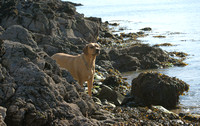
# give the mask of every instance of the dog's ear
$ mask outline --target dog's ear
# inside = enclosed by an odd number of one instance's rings
[[[84,46],[83,53],[87,55],[88,55],[88,46],[87,44],[85,48]]]

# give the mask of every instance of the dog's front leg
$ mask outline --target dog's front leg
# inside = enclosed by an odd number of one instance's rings
[[[93,84],[94,77],[95,76],[91,77],[92,78],[87,81],[88,90],[88,94],[91,96],[92,96],[92,92]]]
[[[81,86],[83,89],[83,85],[84,81],[80,80],[78,80],[78,82]]]

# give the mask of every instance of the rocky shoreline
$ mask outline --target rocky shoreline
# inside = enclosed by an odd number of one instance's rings
[[[87,18],[75,11],[77,6],[81,5],[70,2],[65,2],[58,0],[49,0],[45,1],[41,0],[8,0],[6,1],[0,1],[0,95],[0,125],[5,126],[36,126],[56,126],[60,125],[65,126],[78,126],[97,125],[102,126],[119,125],[119,126],[140,125],[199,125],[200,121],[200,115],[185,113],[177,114],[167,110],[178,107],[179,95],[184,95],[184,91],[189,91],[189,85],[179,79],[158,73],[143,73],[133,80],[131,86],[126,82],[120,72],[146,69],[170,67],[175,66],[184,66],[188,64],[183,62],[187,55],[181,52],[167,52],[159,48],[160,45],[150,46],[142,43],[136,38],[148,36],[145,31],[151,30],[151,28],[143,28],[136,33],[124,34],[126,33],[115,34],[109,29],[109,25],[116,26],[117,23],[111,24],[108,22],[101,22],[101,19],[93,17]],[[94,86],[92,98],[87,95],[87,88],[83,89],[80,86],[72,77],[68,71],[60,68],[51,57],[55,53],[62,52],[75,55],[81,53],[85,45],[90,42],[98,42],[102,48],[101,53],[97,58],[95,69],[96,69]]]

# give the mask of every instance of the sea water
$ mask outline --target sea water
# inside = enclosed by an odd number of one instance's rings
[[[200,114],[200,0],[73,0],[72,2],[78,3],[82,3],[84,6],[77,7],[77,11],[84,14],[87,17],[93,16],[94,17],[101,17],[103,21],[115,22],[120,24],[120,26],[127,30],[123,32],[136,32],[140,29],[146,27],[151,27],[152,31],[148,32],[149,36],[140,39],[143,43],[147,43],[151,45],[165,43],[170,43],[176,46],[166,47],[160,47],[167,51],[178,51],[188,53],[189,55],[185,61],[188,65],[184,67],[173,67],[165,69],[161,69],[153,70],[167,75],[172,77],[176,77],[184,81],[190,85],[190,90],[185,95],[180,97],[180,105],[185,112],[198,113]],[[123,73],[128,78],[128,82],[131,83],[132,79],[136,77],[142,71]],[[165,38],[158,38],[152,37],[159,35],[165,36]]]

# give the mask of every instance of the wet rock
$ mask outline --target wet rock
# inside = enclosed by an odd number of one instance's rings
[[[136,33],[120,33],[120,37],[119,35],[115,35],[114,34],[115,38],[106,38],[106,39],[102,36],[108,31],[108,27],[109,26],[105,25],[109,23],[104,23],[106,24],[101,26],[103,27],[100,31],[100,37],[98,40],[99,43],[106,48],[103,54],[102,53],[103,56],[98,59],[97,58],[97,62],[102,64],[98,64],[103,66],[105,64],[98,60],[104,60],[108,65],[108,61],[115,69],[117,69],[121,72],[131,71],[141,69],[153,69],[166,67],[179,66],[183,66],[188,65],[182,61],[185,59],[176,59],[171,57],[171,53],[169,53],[161,49],[154,46],[153,47],[147,44],[141,44],[137,39],[138,37],[142,37],[146,36],[145,32],[141,31]],[[168,45],[167,43],[163,45]],[[106,64],[106,69],[108,68]],[[130,43],[131,41],[131,44],[127,44]]]
[[[125,54],[120,55],[117,59],[116,59],[114,64],[113,65],[114,68],[122,72],[131,71],[135,71],[139,69],[140,67],[140,62],[138,58],[137,57],[133,57],[129,55]]]
[[[147,31],[151,31],[153,29],[149,27],[146,27],[139,30]]]
[[[136,32],[139,36],[144,37],[145,35],[145,33],[141,31],[137,32]]]
[[[166,46],[175,46],[173,44],[169,43],[163,43],[161,44],[155,44],[153,47]]]
[[[152,37],[159,38],[166,38],[166,36],[160,35],[156,35],[158,36],[154,36]]]
[[[129,34],[124,33],[120,33],[121,38],[122,37],[129,38],[127,37],[135,38],[139,37],[140,34],[134,33],[127,33]]]
[[[104,108],[112,109],[116,107],[116,105],[107,101],[105,98],[104,100],[102,100],[103,109]]]
[[[113,34],[110,32],[106,31],[106,33],[105,31],[103,37],[108,38],[114,38]]]
[[[122,31],[127,30],[127,27],[119,27],[119,31]]]
[[[166,109],[162,106],[152,106],[152,109],[161,111],[163,113],[168,114],[175,117],[172,118],[176,119],[174,118],[179,119],[179,115],[170,111]]]
[[[176,52],[170,52],[171,57],[172,56],[176,56],[182,58],[187,58],[185,57],[189,55],[188,54],[183,52],[178,52],[174,51]]]
[[[121,105],[122,102],[124,98],[125,97],[118,92],[114,90],[113,90],[109,87],[105,85],[104,85],[101,90],[98,96],[97,97],[102,100],[105,99],[109,101],[114,103],[114,104],[118,106]]]
[[[200,122],[200,115],[198,114],[182,113],[178,114],[184,119],[189,121],[196,122]]]
[[[142,44],[135,44],[130,47],[119,49],[112,49],[108,52],[105,52],[104,56],[105,54],[104,60],[106,60],[111,63],[114,68],[117,69],[122,72],[138,70],[139,69],[149,69],[162,67],[166,67],[167,66],[166,64],[170,63],[176,65],[177,60],[170,58],[169,54],[161,49],[160,48],[152,47],[148,45]]]
[[[182,81],[174,77],[170,77],[166,75],[159,73],[154,73],[148,72],[146,73],[142,73],[136,78],[132,80],[132,88],[131,92],[133,96],[134,95],[144,100],[145,104],[148,105],[162,105],[163,107],[170,108],[175,108],[177,105],[179,101],[179,95],[182,95],[184,91],[188,91],[189,89],[189,85]]]
[[[157,67],[162,66],[162,62],[166,62],[170,60],[169,56],[166,52],[159,48],[155,48],[148,45],[142,45],[138,44],[138,45],[133,46],[129,48],[127,53],[132,56],[137,57],[140,61],[141,67],[140,65],[141,69],[155,68],[159,68]]]
[[[120,24],[116,23],[109,23],[109,25],[114,26],[118,26]]]

